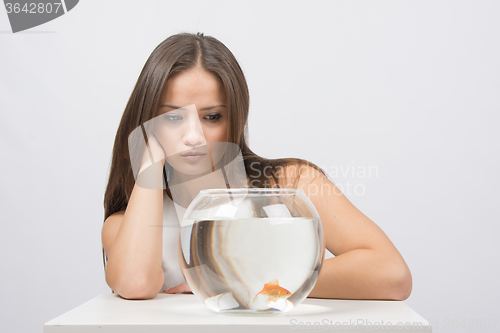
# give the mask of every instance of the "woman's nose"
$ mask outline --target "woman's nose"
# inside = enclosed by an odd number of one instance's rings
[[[183,140],[185,145],[188,146],[194,147],[202,145],[205,143],[205,139],[202,127],[198,117],[187,117],[190,119],[186,123],[186,128]]]

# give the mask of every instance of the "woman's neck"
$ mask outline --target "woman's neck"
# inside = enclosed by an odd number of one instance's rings
[[[195,176],[183,174],[174,169],[172,178],[174,181],[172,186],[169,185],[174,201],[178,204],[184,207],[187,207],[201,190],[223,188],[227,188],[222,171],[219,169],[214,172],[210,172],[204,175],[197,175]]]

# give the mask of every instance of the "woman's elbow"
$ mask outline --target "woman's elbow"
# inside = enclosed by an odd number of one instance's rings
[[[391,275],[387,278],[391,282],[389,288],[389,299],[393,300],[402,301],[408,299],[411,294],[412,290],[412,276],[410,271],[406,264],[404,264],[396,266],[389,270]]]
[[[134,291],[129,292],[131,293],[127,292],[121,293],[121,294],[117,292],[118,295],[122,298],[128,300],[148,300],[153,299],[157,296],[156,292],[154,295],[149,293],[140,292]]]
[[[123,288],[123,287],[119,290],[116,291],[119,296],[125,299],[132,300],[147,300],[155,298],[158,294],[158,291],[152,289],[147,287],[134,286],[134,287]]]
[[[121,297],[125,299],[134,300],[146,300],[155,298],[159,292],[156,287],[151,284],[151,281],[145,280],[143,282],[135,281],[133,282],[129,280],[127,281],[123,281],[123,283],[110,283],[110,281],[107,281],[111,289]]]

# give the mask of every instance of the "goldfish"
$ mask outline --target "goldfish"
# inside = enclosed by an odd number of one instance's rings
[[[281,299],[285,299],[291,296],[291,293],[286,288],[280,287],[277,278],[267,283],[266,283],[261,291],[255,296],[254,301],[255,303],[259,297],[259,299],[265,299],[266,303],[271,302],[275,302]]]

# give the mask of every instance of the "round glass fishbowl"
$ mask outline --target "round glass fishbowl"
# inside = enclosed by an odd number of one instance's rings
[[[192,292],[211,309],[217,312],[244,312],[257,313],[288,312],[305,299],[316,283],[324,256],[324,245],[322,225],[317,211],[311,201],[301,190],[287,189],[241,188],[243,189],[224,189],[202,190],[189,206],[182,221],[179,236],[179,260],[183,274]]]

